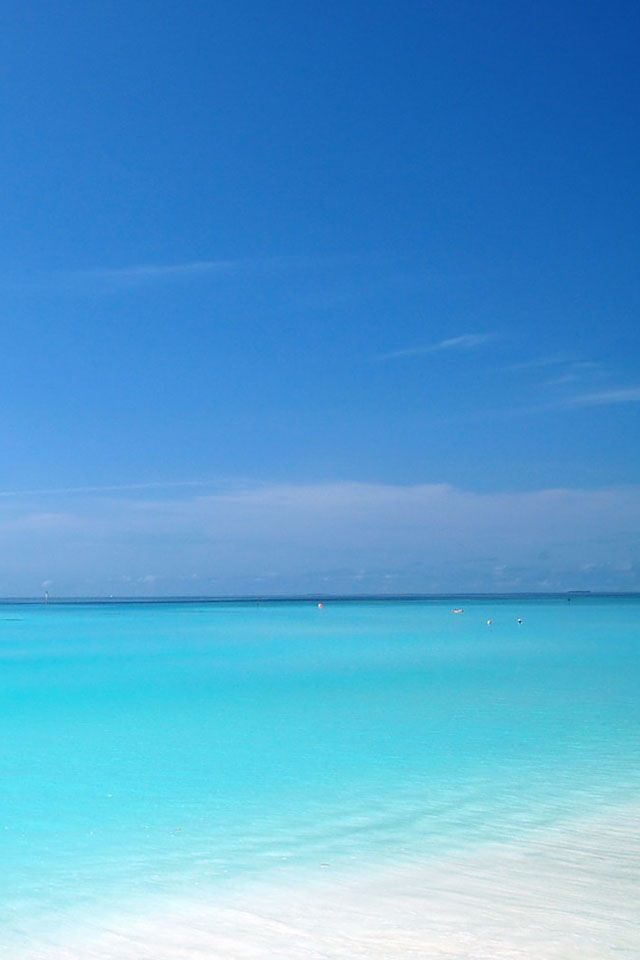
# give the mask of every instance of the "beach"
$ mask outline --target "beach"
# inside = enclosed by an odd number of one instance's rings
[[[245,960],[277,956],[346,960],[357,957],[396,960],[421,957],[523,960],[533,957],[554,960],[603,960],[620,957],[637,957],[640,951],[640,928],[637,916],[637,892],[640,881],[640,807],[610,808],[605,815],[538,831],[519,843],[486,845],[402,869],[388,869],[360,876],[357,870],[314,877],[280,886],[254,884],[234,895],[174,899],[147,904],[124,904],[116,914],[104,916],[83,930],[64,925],[50,930],[45,940],[7,954],[12,960],[93,960],[173,957]]]

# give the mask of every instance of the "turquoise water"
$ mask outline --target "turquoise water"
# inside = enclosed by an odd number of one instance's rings
[[[496,599],[414,602],[330,602],[320,611],[313,602],[0,605],[0,940],[29,936],[55,918],[87,916],[131,898],[176,891],[228,889],[256,879],[341,865],[355,868],[387,862],[412,861],[486,840],[504,840],[569,816],[603,812],[608,806],[638,800],[640,787],[640,598]],[[465,606],[461,617],[449,613],[454,604]]]

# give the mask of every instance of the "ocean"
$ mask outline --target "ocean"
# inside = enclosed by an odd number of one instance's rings
[[[636,920],[640,870],[640,597],[573,596],[354,601],[226,602],[1,604],[0,626],[0,955],[7,960],[105,960],[217,958],[502,958],[640,958],[640,930]]]

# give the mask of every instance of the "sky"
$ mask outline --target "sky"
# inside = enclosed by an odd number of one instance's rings
[[[640,284],[638,280],[640,8],[628,2],[334,2],[97,2],[5,2],[0,16],[0,322],[0,596],[139,596],[562,590],[640,590]]]

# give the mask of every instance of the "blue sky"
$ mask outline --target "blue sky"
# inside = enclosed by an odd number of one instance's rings
[[[0,540],[0,594],[99,594],[250,593],[539,589],[640,589],[640,352],[638,260],[638,7],[630,3],[324,3],[134,3],[6,3],[3,11],[0,284],[2,290]]]

